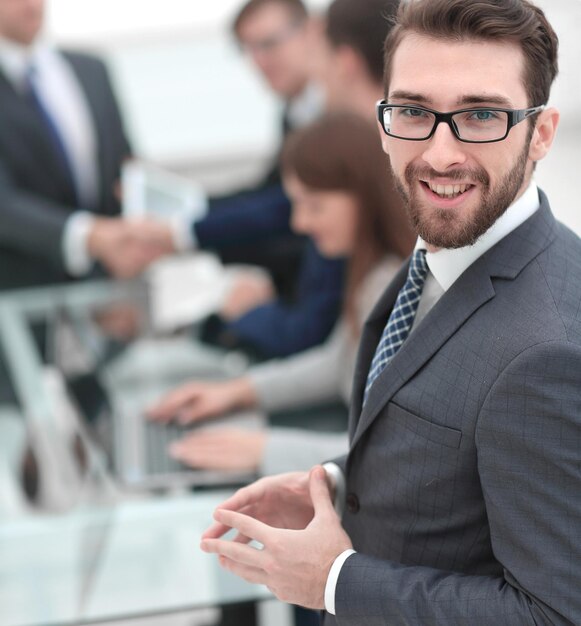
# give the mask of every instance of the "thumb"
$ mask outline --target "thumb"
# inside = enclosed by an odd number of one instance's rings
[[[326,515],[329,513],[336,515],[329,489],[326,472],[322,466],[319,465],[312,468],[309,475],[309,486],[310,494],[316,516],[322,514]]]

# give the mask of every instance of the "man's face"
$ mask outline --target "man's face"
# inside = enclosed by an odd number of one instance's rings
[[[28,45],[32,43],[38,34],[43,24],[44,12],[44,0],[0,0],[0,35],[10,40],[23,45]]]
[[[248,53],[272,89],[284,98],[290,98],[300,93],[308,79],[310,58],[310,32],[305,21],[297,21],[284,5],[276,3],[268,4],[252,13],[239,25],[238,36],[241,47]]]
[[[474,243],[525,189],[532,170],[532,161],[529,155],[530,129],[528,121],[512,128],[507,138],[503,142],[484,144],[471,144],[458,141],[447,124],[440,124],[431,138],[425,141],[407,141],[382,135],[384,149],[389,155],[397,186],[405,199],[416,231],[432,248],[457,248]],[[403,39],[394,54],[388,100],[392,104],[418,105],[444,112],[465,108],[493,106],[511,109],[523,109],[540,103],[529,103],[523,83],[524,57],[519,47],[513,44],[475,41],[451,42],[410,34]]]

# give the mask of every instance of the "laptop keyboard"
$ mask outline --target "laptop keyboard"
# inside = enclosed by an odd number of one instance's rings
[[[168,448],[173,442],[183,438],[184,434],[189,431],[191,427],[179,425],[174,423],[160,424],[148,421],[144,429],[145,442],[147,449],[147,453],[145,456],[145,470],[148,475],[165,474],[183,470],[185,465],[169,456],[168,452]]]

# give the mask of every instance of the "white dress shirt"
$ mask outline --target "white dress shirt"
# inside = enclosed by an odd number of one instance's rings
[[[83,207],[95,207],[98,200],[97,142],[88,102],[75,74],[71,67],[57,50],[45,42],[39,41],[27,47],[0,37],[0,66],[17,91],[23,92],[27,87],[27,79],[30,69],[34,68],[33,80],[36,91],[57,127],[70,160],[80,202]],[[90,270],[92,263],[86,248],[86,241],[93,218],[88,211],[76,211],[69,217],[64,230],[61,246],[65,265],[68,272],[74,275],[82,275]]]
[[[507,235],[523,223],[536,212],[540,204],[537,185],[532,180],[525,191],[474,245],[456,249],[441,249],[436,252],[426,252],[426,259],[429,270],[413,325],[412,332],[438,300],[475,261]],[[342,566],[355,551],[350,549],[343,552],[335,560],[329,572],[325,589],[325,610],[335,616],[335,590]],[[332,463],[326,463],[324,467],[336,485],[336,493],[344,496],[346,492],[345,479],[339,467]],[[426,249],[426,243],[419,238],[416,244],[416,249]]]

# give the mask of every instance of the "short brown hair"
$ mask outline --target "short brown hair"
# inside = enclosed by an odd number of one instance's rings
[[[542,10],[527,0],[408,0],[401,4],[396,20],[396,24],[385,42],[385,63],[384,86],[387,95],[391,74],[391,64],[395,51],[405,35],[410,32],[434,38],[453,41],[472,40],[489,40],[515,43],[522,49],[525,60],[524,84],[529,100],[528,106],[536,106],[547,103],[552,84],[558,72],[558,38]]]
[[[237,40],[239,37],[239,32],[243,22],[252,16],[261,9],[266,6],[278,4],[288,9],[290,17],[298,22],[306,20],[308,13],[305,5],[302,0],[248,0],[240,9],[233,20],[232,27],[232,31]]]
[[[400,0],[335,0],[328,8],[326,22],[326,35],[331,44],[336,47],[346,45],[356,50],[362,57],[372,78],[380,83],[383,76],[384,65],[383,51],[384,43],[393,22],[393,18]]]
[[[283,148],[281,159],[283,175],[295,175],[305,186],[318,190],[336,190],[348,192],[354,196],[359,206],[357,222],[356,245],[349,261],[349,271],[344,308],[353,330],[356,324],[355,293],[365,276],[380,259],[389,253],[404,258],[410,253],[416,237],[413,232],[401,199],[394,187],[387,156],[383,152],[376,128],[366,119],[351,112],[342,111],[326,114],[310,125],[295,132],[288,138]]]

